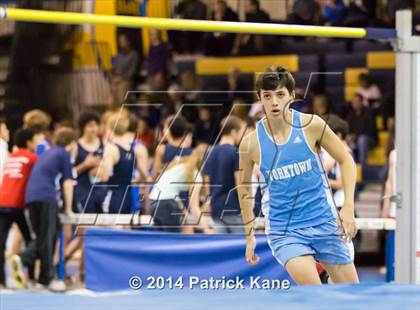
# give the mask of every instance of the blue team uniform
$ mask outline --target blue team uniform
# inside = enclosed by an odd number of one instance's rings
[[[345,242],[340,236],[340,231],[336,223],[336,212],[326,178],[318,154],[314,153],[308,144],[301,123],[301,113],[291,109],[293,124],[288,140],[282,144],[274,142],[269,130],[264,123],[264,119],[258,122],[256,128],[260,151],[260,172],[266,182],[262,189],[264,194],[262,199],[263,211],[266,217],[266,234],[273,254],[278,261],[284,265],[292,258],[305,255],[314,255],[315,259],[325,261],[332,264],[348,264],[352,262],[348,247]]]
[[[163,163],[166,164],[170,162],[175,158],[178,157],[187,156],[191,155],[192,151],[192,148],[188,147],[189,148],[183,148],[175,146],[170,144],[166,144],[163,158]]]
[[[74,195],[74,212],[93,213],[102,213],[102,206],[106,192],[106,190],[101,183],[92,182],[92,178],[89,174],[89,170],[85,170],[77,176],[77,184],[75,188]],[[89,153],[79,142],[77,145],[78,149],[77,156],[75,162],[75,166],[79,165],[85,160]],[[94,153],[94,154],[102,157],[103,153],[103,146],[102,141],[99,147]]]
[[[104,201],[103,208],[105,212],[114,213],[131,213],[132,209],[131,183],[133,171],[135,166],[135,159],[134,148],[133,146],[127,151],[119,145],[115,144],[119,151],[120,156],[118,161],[113,168],[113,173],[107,183],[107,193]]]

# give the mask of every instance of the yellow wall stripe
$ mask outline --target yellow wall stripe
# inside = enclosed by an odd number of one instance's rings
[[[287,67],[292,72],[298,71],[298,55],[283,55],[281,56],[262,56],[230,57],[204,58],[196,60],[196,71],[198,75],[226,74],[232,67],[237,67],[244,73],[252,73],[261,72],[271,65],[281,65]]]
[[[346,68],[345,71],[345,85],[348,86],[354,86],[358,85],[358,78],[361,73],[368,73],[368,69],[366,68]]]
[[[367,56],[366,63],[367,63],[367,67],[371,69],[391,69],[395,68],[396,64],[396,54],[395,52],[387,51],[386,52],[382,51],[377,51],[373,52],[368,52],[366,58]]]

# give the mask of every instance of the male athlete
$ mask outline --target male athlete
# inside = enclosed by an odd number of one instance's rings
[[[358,283],[358,277],[348,248],[345,243],[350,241],[356,234],[354,208],[355,163],[339,139],[325,123],[322,119],[317,116],[298,112],[288,107],[295,97],[295,81],[287,68],[268,68],[258,79],[256,83],[257,94],[264,107],[266,116],[256,124],[256,130],[247,135],[240,145],[240,158],[241,184],[238,189],[247,240],[246,255],[247,262],[252,265],[258,263],[259,257],[254,254],[256,244],[253,228],[253,214],[251,177],[254,165],[257,164],[265,181],[265,190],[269,195],[267,207],[265,211],[266,221],[266,233],[269,245],[275,258],[283,265],[297,284],[321,284],[316,267],[316,260],[320,261],[327,271],[334,283]],[[343,206],[339,214],[335,210],[326,178],[319,157],[319,152],[323,147],[340,165],[345,198]]]

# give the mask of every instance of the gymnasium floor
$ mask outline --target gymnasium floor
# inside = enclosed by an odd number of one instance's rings
[[[239,290],[157,290],[124,291],[113,293],[93,293],[85,290],[73,291],[63,294],[46,292],[42,293],[5,291],[0,295],[0,310],[26,310],[39,309],[70,310],[99,309],[103,310],[114,309],[151,309],[155,310],[166,309],[178,309],[182,310],[195,309],[239,309],[243,310],[252,309],[294,309],[298,310],[309,309],[338,309],[342,310],[371,309],[381,309],[416,310],[420,309],[420,285],[404,285],[377,283],[363,283],[356,286],[349,285],[293,287],[288,290],[253,290],[249,289]]]

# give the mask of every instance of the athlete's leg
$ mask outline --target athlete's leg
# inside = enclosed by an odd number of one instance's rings
[[[316,262],[312,255],[305,255],[290,259],[286,264],[285,267],[287,271],[294,281],[299,285],[306,285],[313,284],[311,285],[321,284],[320,278],[316,268]]]
[[[329,275],[334,283],[359,283],[359,281],[356,269],[354,263],[342,265],[334,264],[330,264],[323,261],[321,261],[322,264],[327,271]]]

